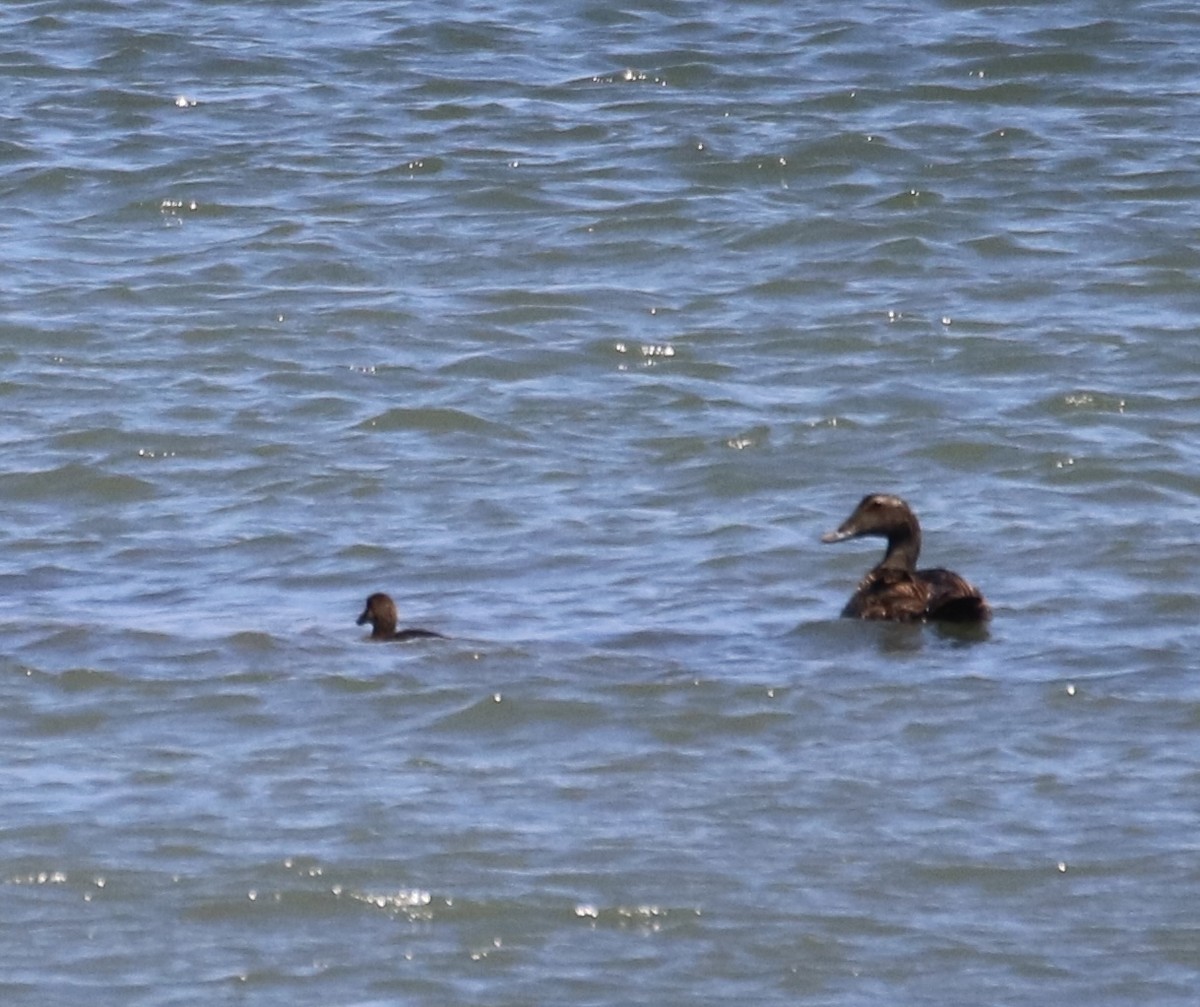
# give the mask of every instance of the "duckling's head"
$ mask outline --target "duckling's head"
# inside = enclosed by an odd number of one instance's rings
[[[357,619],[357,625],[364,625],[369,622],[373,626],[372,636],[387,636],[395,632],[398,617],[396,607],[393,601],[386,593],[374,593],[367,598],[363,612]]]

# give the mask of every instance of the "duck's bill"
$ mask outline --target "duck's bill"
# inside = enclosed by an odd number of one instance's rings
[[[834,543],[853,537],[853,531],[838,529],[826,533],[822,535],[820,541],[827,544]]]

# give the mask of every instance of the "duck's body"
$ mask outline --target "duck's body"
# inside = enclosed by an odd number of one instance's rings
[[[884,559],[864,577],[841,613],[843,617],[907,622],[934,619],[963,622],[983,621],[990,617],[990,608],[978,590],[958,574],[941,568],[916,570],[921,543],[920,527],[914,514],[902,499],[885,493],[865,496],[850,517],[836,530],[822,536],[822,541],[828,543],[861,536],[879,536],[888,539]]]
[[[357,625],[364,625],[369,622],[372,626],[371,639],[379,641],[406,641],[427,638],[444,638],[442,634],[422,628],[406,628],[397,630],[398,615],[394,601],[385,593],[374,593],[367,598],[364,610],[357,620]]]

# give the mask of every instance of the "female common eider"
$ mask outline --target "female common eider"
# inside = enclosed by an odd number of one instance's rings
[[[873,494],[864,497],[849,518],[835,530],[822,536],[821,542],[830,543],[862,536],[879,536],[887,539],[886,555],[863,579],[841,613],[843,617],[907,622],[934,619],[961,622],[983,621],[990,617],[990,608],[977,589],[956,573],[940,568],[917,570],[916,566],[921,544],[920,528],[916,517],[905,501],[894,495]]]
[[[383,593],[374,593],[367,598],[364,610],[357,620],[357,625],[364,625],[369,622],[372,626],[371,640],[403,641],[424,638],[444,638],[443,634],[420,628],[408,628],[397,630],[397,609],[391,597]]]

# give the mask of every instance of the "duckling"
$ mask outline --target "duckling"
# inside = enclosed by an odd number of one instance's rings
[[[422,628],[406,628],[397,630],[397,609],[391,597],[383,593],[374,593],[367,598],[364,610],[357,620],[357,625],[364,625],[369,622],[372,626],[371,640],[384,641],[405,641],[423,638],[444,638],[443,634]]]

